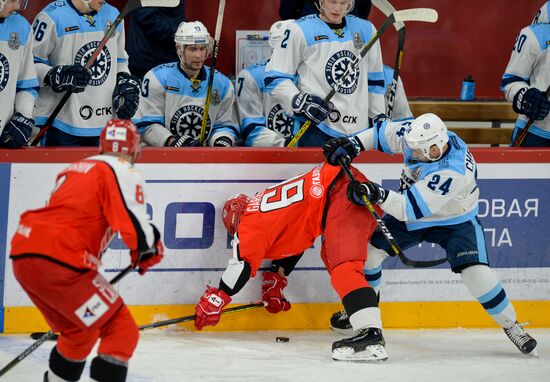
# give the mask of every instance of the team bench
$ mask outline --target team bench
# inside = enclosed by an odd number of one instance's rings
[[[465,101],[443,100],[413,100],[409,102],[412,111],[415,116],[430,112],[438,115],[445,121],[472,122],[491,122],[491,127],[453,127],[449,129],[456,133],[466,142],[470,144],[489,144],[496,147],[500,144],[509,144],[510,142],[513,129],[501,127],[501,123],[514,123],[518,115],[513,110],[510,103],[503,101]]]

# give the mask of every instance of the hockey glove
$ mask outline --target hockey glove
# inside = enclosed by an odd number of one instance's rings
[[[113,108],[118,118],[123,119],[129,119],[133,117],[138,108],[140,92],[140,79],[137,77],[124,72],[119,72],[117,75],[117,82],[112,95]]]
[[[321,98],[317,96],[305,93],[299,93],[293,97],[291,104],[295,115],[303,115],[316,124],[320,123],[326,119],[333,107],[332,102],[326,102]]]
[[[529,119],[538,120],[544,119],[548,114],[550,110],[550,102],[546,97],[545,93],[535,88],[530,88],[524,87],[514,96],[513,103],[513,110],[517,113],[526,115]]]
[[[139,274],[143,275],[147,272],[149,268],[161,262],[164,256],[164,246],[162,241],[160,237],[160,233],[156,227],[151,224],[152,226],[155,238],[155,242],[153,246],[149,249],[145,251],[141,252],[134,250],[130,251],[131,261],[134,267],[139,267]]]
[[[91,73],[89,70],[78,64],[72,65],[64,65],[52,67],[45,77],[45,84],[50,86],[54,92],[59,93],[65,91],[69,91],[73,93],[79,93],[85,90],[85,88],[91,78]]]
[[[288,311],[291,307],[291,303],[287,301],[283,293],[283,289],[287,286],[288,282],[286,278],[274,272],[267,271],[263,273],[262,292],[262,300],[267,304],[265,307],[268,312],[273,313],[278,313],[282,311]]]
[[[226,292],[213,287],[207,286],[207,289],[201,297],[195,308],[195,318],[194,325],[197,330],[201,330],[205,326],[215,326],[219,321],[221,317],[223,307],[230,303],[232,299]]]
[[[362,183],[354,180],[349,183],[347,189],[347,198],[354,204],[361,206],[367,206],[363,199],[363,195],[372,203],[377,204],[381,204],[386,200],[387,196],[387,191],[377,184],[369,181]]]
[[[230,147],[232,146],[232,142],[230,138],[222,136],[223,137],[216,138],[213,143],[213,147]]]
[[[344,137],[338,137],[340,138],[329,139],[323,146],[323,153],[326,159],[329,164],[335,166],[339,165],[339,161],[343,159],[346,163],[350,163],[359,153],[361,149],[361,146],[358,140],[354,137],[350,138]]]
[[[199,141],[190,136],[186,135],[181,136],[177,135],[174,135],[167,140],[166,146],[171,147],[194,147],[199,145]]]
[[[17,111],[5,125],[0,138],[0,147],[19,148],[25,145],[29,142],[34,125],[34,120],[26,117]]]

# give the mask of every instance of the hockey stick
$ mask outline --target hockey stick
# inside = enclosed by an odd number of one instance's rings
[[[529,119],[525,127],[521,133],[516,139],[514,145],[512,146],[516,148],[520,147],[521,143],[522,143],[526,136],[528,131],[534,122],[534,120],[533,119]],[[550,95],[550,85],[545,92],[545,96],[547,99]]]
[[[44,334],[30,346],[21,353],[14,359],[0,370],[0,377],[6,373],[30,354],[45,342],[55,337],[56,334],[51,330]],[[112,285],[116,284],[119,281],[134,269],[133,264],[127,267],[109,282]]]
[[[404,47],[406,35],[406,30],[404,22],[396,22],[394,25],[398,35],[398,41],[397,50],[394,67],[393,79],[387,92],[386,105],[386,114],[390,119],[392,115],[397,89],[399,76],[404,52]],[[374,4],[384,15],[388,16],[397,10],[386,0],[371,0]]]
[[[124,17],[134,10],[139,8],[148,7],[175,7],[179,4],[179,0],[129,0],[113,23],[109,26],[99,44],[84,66],[86,69],[90,69],[100,55],[108,41],[115,33],[118,26],[122,21]],[[31,146],[35,146],[38,144],[42,137],[50,127],[61,110],[72,94],[72,91],[66,91],[63,96],[34,139],[31,143]]]
[[[148,329],[161,327],[175,324],[184,322],[193,321],[197,315],[190,315],[188,316],[161,321],[156,322],[139,326],[139,330],[143,330]],[[227,313],[241,311],[261,307],[266,305],[262,302],[257,302],[259,303],[254,303],[243,305],[238,306],[222,310],[222,313]]]
[[[366,206],[373,217],[375,219],[380,230],[389,244],[393,252],[394,252],[392,256],[398,255],[403,264],[411,267],[422,268],[435,266],[443,263],[447,261],[447,257],[429,261],[414,260],[409,258],[404,254],[381,218],[367,197],[363,195],[363,200]],[[340,159],[339,163],[341,167],[350,181],[356,181],[349,167],[349,164],[344,159]]]
[[[208,80],[207,91],[204,110],[200,133],[199,140],[199,144],[202,146],[205,140],[206,128],[211,100],[212,90],[217,58],[218,54],[219,46],[219,42],[223,20],[224,11],[225,5],[225,0],[220,0],[219,5],[215,33],[210,71]]]
[[[394,12],[385,20],[380,29],[376,31],[368,43],[362,49],[359,56],[354,59],[348,66],[346,70],[338,79],[336,83],[324,99],[327,103],[343,85],[348,76],[354,71],[361,60],[369,52],[372,47],[389,26],[397,22],[412,21],[435,22],[437,21],[438,15],[435,10],[428,8],[414,8]],[[307,120],[288,144],[287,147],[294,147],[298,141],[310,127],[311,121]]]

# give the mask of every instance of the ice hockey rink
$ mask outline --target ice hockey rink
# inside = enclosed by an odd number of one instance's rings
[[[535,382],[550,381],[550,329],[531,329],[527,331],[538,340],[538,356],[521,354],[500,329],[385,330],[385,336],[389,358],[386,362],[370,363],[352,363],[331,361],[330,350],[332,342],[341,338],[339,334],[328,331],[307,332],[303,331],[221,332],[200,333],[175,329],[143,331],[136,353],[131,360],[127,382],[156,381],[313,381],[317,382],[354,381],[420,381],[424,382],[447,381],[482,381],[487,382],[524,381]],[[47,366],[49,352],[54,343],[49,341],[4,375],[2,381],[42,381],[42,376]],[[21,335],[0,336],[0,363],[2,367],[14,358],[33,342],[30,337]],[[286,343],[275,342],[276,336],[287,336],[291,340]],[[83,375],[82,381],[88,380],[88,366]]]

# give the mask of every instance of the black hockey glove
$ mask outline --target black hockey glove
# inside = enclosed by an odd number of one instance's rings
[[[0,136],[0,147],[17,148],[24,146],[29,142],[34,125],[34,120],[26,117],[17,111],[6,124]]]
[[[538,120],[544,119],[548,114],[550,110],[550,102],[546,97],[545,93],[535,88],[529,88],[525,87],[518,91],[513,100],[513,110],[517,113],[526,115],[529,119]]]
[[[299,93],[292,98],[292,107],[295,115],[303,115],[316,124],[320,123],[326,119],[333,107],[332,102],[326,102],[321,98],[317,96],[305,93]]]
[[[117,75],[117,82],[112,95],[113,108],[118,118],[123,119],[129,119],[133,117],[139,105],[140,87],[140,79],[137,77],[124,72],[119,72]]]
[[[213,143],[213,147],[230,147],[232,146],[232,142],[230,138],[222,136],[223,137],[216,138]]]
[[[72,65],[62,65],[53,67],[45,76],[45,84],[50,86],[54,92],[59,93],[65,91],[69,91],[73,93],[79,93],[85,90],[85,88],[91,78],[91,73],[89,70],[78,64]]]
[[[386,199],[388,194],[386,190],[379,185],[373,182],[367,181],[369,182],[360,183],[354,180],[349,183],[346,192],[348,200],[355,204],[359,206],[367,206],[363,199],[364,195],[371,203],[378,204],[383,203]]]
[[[171,147],[195,147],[199,145],[199,141],[196,139],[190,136],[185,135],[181,136],[177,135],[173,136],[167,140],[166,146]]]
[[[326,159],[329,164],[335,166],[339,165],[339,161],[343,159],[346,163],[350,163],[358,155],[361,150],[361,146],[358,140],[354,137],[350,138],[344,137],[338,137],[340,138],[329,139],[323,146],[323,153]]]

